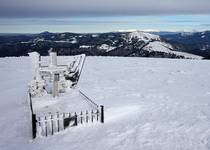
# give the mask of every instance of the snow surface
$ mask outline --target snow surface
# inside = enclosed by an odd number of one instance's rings
[[[99,37],[99,35],[97,34],[92,34],[92,37]]]
[[[82,45],[78,48],[82,48],[87,49],[93,47],[89,45]]]
[[[60,43],[69,43],[74,44],[78,42],[76,38],[70,38],[72,39],[68,39],[55,41],[53,42]],[[64,36],[64,35],[63,34],[63,36]]]
[[[85,110],[91,111],[94,107],[87,102],[84,97],[80,94],[79,93],[78,89],[73,89],[75,90],[69,89],[66,93],[62,93],[58,96],[60,97],[52,98],[52,95],[48,95],[46,96],[33,98],[33,109],[36,115],[37,114],[39,116],[44,116],[50,113],[49,112],[53,113],[51,114],[56,114],[56,112],[65,113],[75,113],[75,112],[79,113],[82,111],[87,111]]]
[[[146,47],[145,45],[145,49],[148,49],[150,51],[155,51],[166,52],[167,53],[171,51],[169,50],[174,48],[169,44],[165,43],[164,43],[160,41],[153,41],[155,42],[150,42]]]
[[[76,37],[72,38],[70,43],[74,44],[78,42],[76,38],[74,38]]]
[[[37,42],[42,42],[46,40],[43,38],[37,38],[32,41],[36,43]]]
[[[160,52],[169,53],[177,55],[184,56],[185,58],[198,59],[202,59],[202,57],[200,56],[187,53],[184,52],[172,51],[173,49],[172,45],[159,41],[153,41],[155,42],[151,42],[142,49],[147,50],[151,52],[152,51],[156,51]]]
[[[205,38],[207,36],[203,35],[202,34],[201,38]]]
[[[0,87],[0,127],[1,131],[0,138],[0,150],[13,150],[17,149],[24,150],[84,150],[141,150],[210,150],[210,144],[210,61],[205,60],[185,60],[165,59],[143,58],[97,57],[88,57],[79,83],[80,89],[98,103],[105,105],[105,124],[100,123],[83,125],[68,129],[57,135],[46,138],[38,138],[32,141],[31,136],[30,112],[27,99],[27,85],[31,79],[30,64],[30,60],[27,56],[17,58],[0,58],[0,72],[1,70]],[[63,61],[68,61],[69,57],[61,57]]]
[[[98,49],[103,50],[105,50],[107,52],[114,50],[116,47],[111,46],[106,44],[102,44],[102,45],[98,47]]]

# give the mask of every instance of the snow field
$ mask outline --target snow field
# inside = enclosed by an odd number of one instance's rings
[[[137,150],[141,149],[148,150],[160,150],[171,149],[176,150],[180,149],[185,150],[206,150],[210,149],[210,74],[209,61],[199,60],[186,60],[164,59],[142,58],[97,57],[88,57],[79,83],[79,88],[97,103],[105,105],[105,124],[100,123],[81,125],[77,127],[68,129],[60,134],[46,138],[38,138],[33,141],[30,140],[31,136],[29,109],[27,102],[27,83],[31,80],[30,65],[30,61],[28,57],[21,57],[19,58],[4,58],[0,59],[1,76],[0,80],[0,95],[1,99],[0,112],[0,129],[2,129],[0,136],[0,150],[9,150],[18,149],[25,150],[29,149],[34,150],[56,150],[60,149],[65,150],[74,149],[99,150],[97,149],[108,150],[121,150],[125,149],[132,150]],[[69,57],[62,57],[62,61],[68,61]]]

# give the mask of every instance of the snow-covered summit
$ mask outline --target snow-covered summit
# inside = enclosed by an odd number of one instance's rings
[[[176,57],[181,58],[198,59],[202,59],[202,57],[195,55],[182,52],[178,52],[171,44],[163,40],[161,40],[160,36],[145,32],[141,31],[133,31],[135,32],[131,32],[127,35],[128,37],[128,41],[130,44],[134,44],[131,42],[136,42],[136,38],[138,40],[137,43],[139,43],[137,47],[135,48],[145,51],[145,53],[149,53],[155,57],[155,56],[162,55],[162,57],[167,57],[172,58]],[[133,53],[134,56],[137,55],[138,51],[137,51]],[[142,43],[143,41],[143,45]]]
[[[129,41],[131,41],[133,39],[138,39],[140,42],[140,40],[146,42],[153,41],[154,40],[159,41],[160,39],[161,38],[157,35],[152,34],[140,31],[135,31],[128,34],[128,36]]]

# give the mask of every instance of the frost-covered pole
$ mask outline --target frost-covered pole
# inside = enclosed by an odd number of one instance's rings
[[[58,96],[58,92],[59,94],[58,89],[59,75],[58,73],[54,73],[53,76],[53,97],[54,97]]]
[[[54,72],[52,72],[53,86],[53,90],[52,91],[53,97],[59,96],[58,95],[58,88],[59,74]],[[55,52],[51,52],[50,55],[50,66],[48,67],[55,68],[57,67],[57,53]]]
[[[36,52],[31,52],[33,53],[29,53],[29,55],[31,59],[32,65],[32,69],[33,79],[38,80],[42,79],[41,78],[39,70],[40,64],[40,54]]]
[[[57,67],[57,53],[55,52],[51,52],[50,55],[50,67]]]

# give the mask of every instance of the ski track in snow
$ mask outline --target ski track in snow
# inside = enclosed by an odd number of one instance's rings
[[[28,57],[21,57],[19,58],[0,58],[0,64],[1,72],[0,91],[1,102],[0,109],[0,127],[1,131],[0,138],[0,150],[12,150],[16,149],[27,150],[72,150],[76,149],[81,150],[96,150],[100,149],[105,150],[137,150],[141,149],[148,150],[199,150],[210,150],[210,61],[198,60],[185,60],[165,59],[143,58],[93,57],[88,57],[84,67],[79,85],[80,89],[99,104],[105,105],[105,124],[98,123],[82,125],[62,131],[57,135],[46,138],[38,138],[32,142],[31,137],[30,113],[27,98],[27,85],[31,78],[30,61]],[[71,57],[62,57],[65,62]]]

